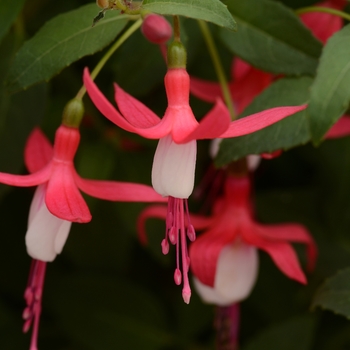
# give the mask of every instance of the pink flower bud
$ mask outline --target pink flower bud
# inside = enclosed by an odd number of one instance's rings
[[[167,42],[171,38],[172,34],[172,28],[168,21],[162,16],[154,14],[150,14],[145,17],[142,25],[141,30],[146,39],[153,43],[158,44],[163,44]]]

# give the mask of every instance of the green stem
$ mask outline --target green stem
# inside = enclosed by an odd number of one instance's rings
[[[176,41],[180,41],[178,42],[182,41],[180,39],[180,25],[179,16],[175,16],[173,17],[174,25],[174,40]]]
[[[142,23],[142,19],[139,19],[121,36],[107,52],[98,63],[91,73],[91,77],[93,81],[94,80],[101,70],[105,64],[112,55],[130,36],[140,27]],[[84,85],[83,85],[79,91],[76,96],[76,98],[81,100],[85,94],[86,93],[86,89]]]
[[[225,102],[229,110],[232,120],[236,119],[233,103],[231,97],[230,91],[228,85],[219,55],[215,45],[210,31],[208,26],[206,22],[198,19],[198,23],[201,30],[213,62],[214,67],[221,87]]]
[[[322,12],[334,15],[345,19],[349,21],[350,21],[350,16],[349,14],[342,11],[330,8],[324,7],[314,6],[310,6],[312,7],[307,7],[301,8],[295,11],[296,14],[299,15],[306,13],[313,12]]]

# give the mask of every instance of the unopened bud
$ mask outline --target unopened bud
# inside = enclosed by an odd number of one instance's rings
[[[146,39],[151,42],[155,44],[164,44],[171,38],[172,34],[172,28],[168,21],[162,16],[154,14],[148,14],[144,19],[142,25],[141,30]]]
[[[96,5],[101,8],[103,8],[101,9],[109,8],[110,4],[110,1],[108,0],[96,0]]]
[[[81,121],[84,114],[84,107],[83,103],[80,99],[74,98],[68,102],[64,109],[62,118],[62,122],[65,126],[72,127],[79,127]]]

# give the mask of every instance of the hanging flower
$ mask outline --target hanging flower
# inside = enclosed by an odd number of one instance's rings
[[[37,342],[42,296],[46,266],[46,262],[53,261],[57,254],[61,253],[68,236],[72,222],[87,222],[91,220],[91,215],[85,202],[78,189],[97,198],[115,201],[128,201],[143,202],[164,201],[162,197],[154,191],[151,187],[139,184],[82,179],[75,171],[73,160],[80,138],[79,129],[61,125],[56,133],[54,148],[39,129],[35,129],[29,137],[25,149],[25,163],[31,175],[15,175],[0,173],[0,183],[23,187],[32,186],[38,186],[31,204],[28,222],[28,228],[25,239],[28,253],[33,259],[27,287],[25,293],[25,298],[27,306],[23,313],[25,323],[22,331],[27,332],[33,323],[33,329],[30,350],[37,350]]]
[[[191,240],[195,240],[195,232],[189,220],[185,223],[185,218],[189,218],[187,199],[193,191],[196,159],[196,140],[235,137],[245,135],[261,129],[305,108],[305,106],[297,106],[279,107],[268,110],[231,122],[229,111],[219,98],[212,110],[198,123],[195,118],[189,103],[190,78],[186,70],[186,51],[180,42],[174,40],[168,51],[168,70],[165,77],[165,85],[168,102],[164,117],[161,119],[143,104],[115,85],[115,98],[119,111],[114,108],[97,87],[91,78],[86,68],[84,72],[84,83],[88,93],[94,104],[104,116],[117,125],[127,131],[133,132],[150,139],[159,139],[153,162],[152,173],[152,184],[155,190],[163,196],[169,196],[166,224],[166,237],[162,243],[163,253],[168,253],[168,241],[177,245],[177,251],[181,251],[182,275],[178,266],[175,272],[175,283],[180,284],[184,280],[183,295],[185,302],[189,303],[190,293],[187,274],[189,263],[186,236]]]
[[[25,150],[25,162],[31,175],[14,175],[0,172],[0,183],[21,187],[38,186],[31,207],[26,238],[28,252],[33,258],[45,261],[52,261],[61,250],[68,235],[71,222],[85,223],[91,221],[91,215],[86,203],[79,190],[97,198],[113,201],[144,202],[164,201],[165,200],[150,187],[145,185],[120,182],[83,179],[77,173],[74,167],[73,161],[80,139],[79,129],[62,125],[57,130],[53,148],[39,129],[35,129],[29,137]]]
[[[253,286],[257,275],[258,263],[257,248],[267,252],[281,271],[288,277],[304,284],[306,283],[306,278],[298,263],[298,259],[292,247],[290,242],[301,243],[307,245],[308,261],[308,269],[313,270],[316,257],[316,246],[308,232],[302,225],[294,224],[262,225],[253,220],[250,200],[250,180],[245,177],[241,178],[230,176],[225,180],[224,195],[214,203],[213,213],[207,225],[206,230],[190,247],[191,268],[195,276],[195,284],[200,294],[205,301],[219,305],[229,305],[242,300],[248,296]]]
[[[301,243],[307,245],[308,261],[308,270],[313,270],[317,253],[315,244],[308,232],[301,224],[285,224],[263,225],[254,221],[250,202],[250,180],[245,177],[240,178],[231,176],[226,178],[224,188],[224,195],[214,202],[212,215],[208,217],[190,214],[193,227],[197,230],[206,230],[190,246],[189,253],[195,286],[204,301],[221,306],[231,305],[244,299],[250,294],[256,280],[258,269],[258,257],[257,250],[261,249],[269,254],[277,266],[286,276],[299,282],[305,284],[306,278],[299,264],[298,259],[292,247],[290,242]],[[166,218],[166,207],[159,205],[152,205],[143,210],[138,219],[138,231],[141,242],[146,243],[145,221],[150,218]]]
[[[115,98],[119,111],[106,99],[91,78],[86,68],[84,72],[84,83],[90,97],[95,105],[103,115],[115,124],[127,131],[135,133],[147,138],[160,140],[154,158],[152,173],[152,183],[157,192],[165,196],[172,196],[178,198],[187,198],[193,190],[196,155],[196,140],[237,137],[252,133],[277,122],[286,117],[302,110],[307,106],[288,106],[269,109],[232,122],[228,110],[219,98],[212,109],[198,124],[189,105],[189,76],[184,67],[172,67],[171,60],[168,64],[169,68],[165,78],[165,85],[168,101],[168,106],[162,120],[143,104],[124,91],[117,85],[115,85]]]

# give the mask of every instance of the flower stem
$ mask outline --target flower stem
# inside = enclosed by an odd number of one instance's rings
[[[114,44],[107,52],[98,63],[91,73],[91,78],[94,80],[101,70],[105,64],[112,55],[130,36],[140,27],[142,23],[142,19],[139,19],[130,27],[128,29]],[[86,89],[84,85],[83,85],[79,91],[76,96],[76,98],[81,100],[85,94],[86,93]]]
[[[180,41],[180,25],[179,16],[175,16],[173,17],[174,25],[174,40],[176,41]]]
[[[224,349],[237,350],[238,348],[238,340],[239,330],[240,316],[239,303],[228,306],[220,307],[216,308],[215,322],[214,325],[216,329],[216,350],[226,350]]]
[[[232,121],[236,118],[233,104],[227,81],[218,52],[217,50],[208,26],[206,22],[198,19],[198,23],[201,30],[213,62],[214,67],[221,87],[225,102],[229,110]]]
[[[342,11],[326,7],[312,6],[311,7],[307,7],[301,8],[295,11],[296,14],[299,15],[306,13],[313,12],[322,12],[334,15],[345,19],[349,21],[350,21],[350,14],[346,13]]]

